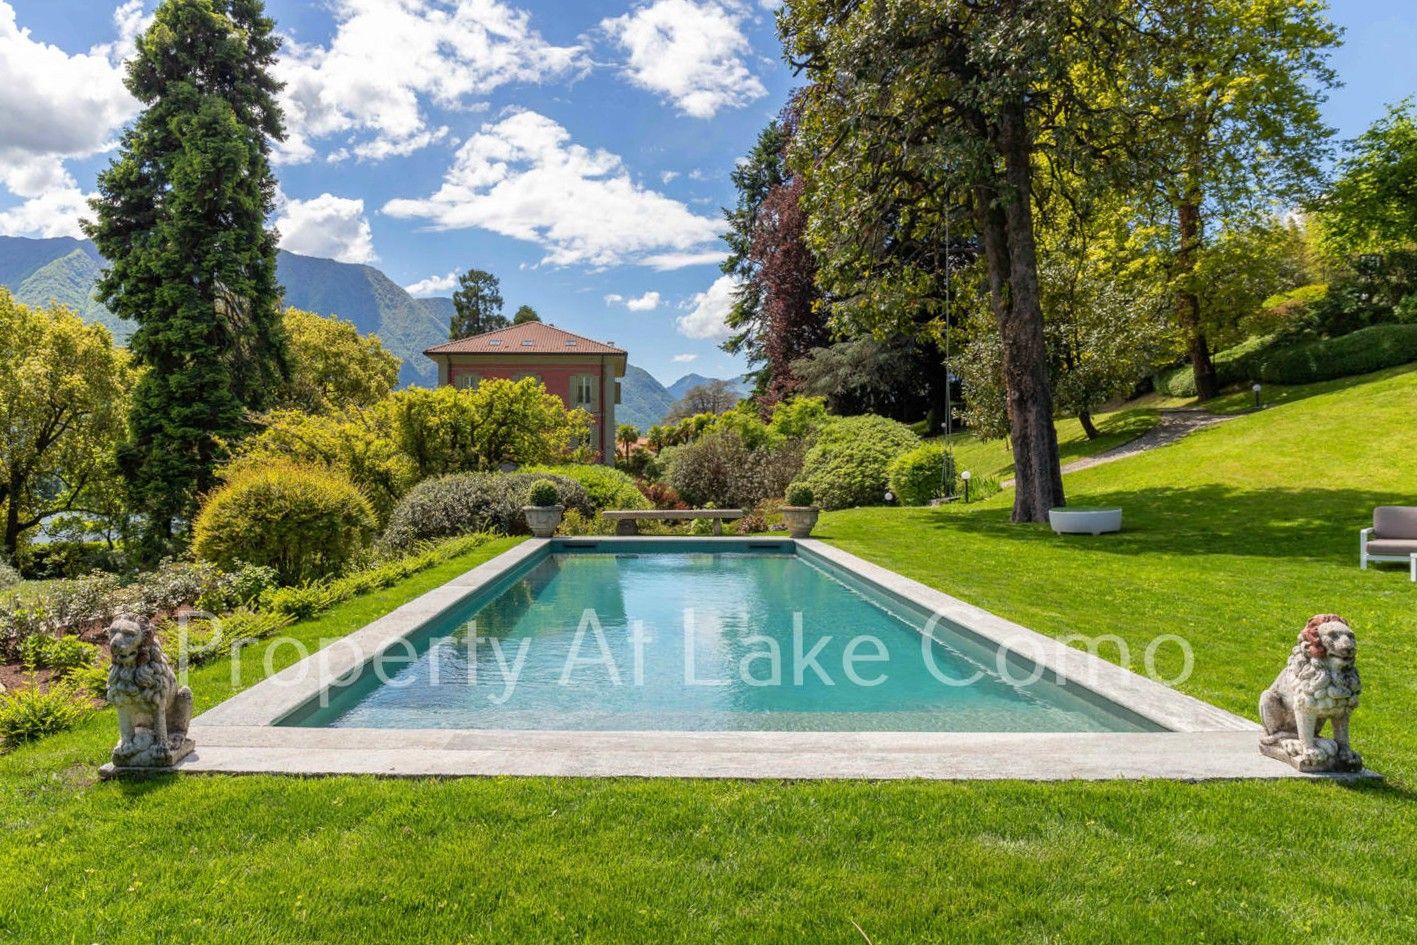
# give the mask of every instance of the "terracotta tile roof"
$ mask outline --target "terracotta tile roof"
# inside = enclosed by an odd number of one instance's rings
[[[626,354],[622,349],[560,329],[552,325],[536,322],[526,322],[471,337],[460,339],[426,349],[425,355],[466,353],[511,354],[520,353],[543,354]]]

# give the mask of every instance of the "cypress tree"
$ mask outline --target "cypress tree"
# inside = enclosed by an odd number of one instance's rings
[[[124,134],[118,156],[100,176],[86,231],[110,265],[96,287],[98,296],[113,312],[138,324],[129,347],[144,372],[134,394],[127,440],[118,453],[133,509],[145,519],[144,549],[151,555],[166,550],[185,532],[199,495],[214,484],[214,470],[228,444],[244,433],[246,412],[263,408],[288,370],[279,312],[280,290],[276,277],[277,233],[266,225],[274,206],[276,183],[269,164],[270,142],[284,137],[283,118],[276,96],[281,86],[269,72],[280,44],[260,0],[164,0],[127,66],[126,86],[146,108]]]

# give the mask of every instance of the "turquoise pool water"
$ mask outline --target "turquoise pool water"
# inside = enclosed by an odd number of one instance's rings
[[[592,546],[544,555],[410,636],[408,648],[387,655],[377,673],[371,664],[357,679],[296,711],[280,724],[331,727],[598,730],[986,731],[1157,731],[1159,727],[1078,687],[1031,679],[1030,667],[999,663],[996,653],[966,631],[937,629],[933,640],[920,632],[929,616],[819,559],[792,553],[755,552],[747,545],[733,554],[701,550],[604,553]]]

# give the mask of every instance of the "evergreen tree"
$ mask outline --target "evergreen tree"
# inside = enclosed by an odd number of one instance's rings
[[[477,335],[505,327],[510,323],[502,313],[503,299],[498,278],[490,273],[474,269],[465,272],[458,278],[459,287],[453,296],[455,312],[450,321],[450,341]]]
[[[513,317],[512,324],[522,324],[526,322],[542,322],[539,314],[531,305],[523,304],[518,308]]]
[[[262,409],[287,373],[276,277],[277,234],[265,225],[274,205],[276,183],[269,167],[270,141],[283,138],[283,120],[276,96],[281,87],[270,72],[280,43],[260,0],[164,0],[127,66],[126,87],[146,107],[122,138],[119,155],[100,176],[86,231],[110,265],[98,283],[97,296],[115,314],[138,323],[129,348],[144,371],[133,396],[128,440],[118,452],[133,507],[146,518],[145,543],[148,553],[164,551],[181,522],[190,520],[197,496],[214,484],[213,471],[227,444],[244,433],[246,411]]]

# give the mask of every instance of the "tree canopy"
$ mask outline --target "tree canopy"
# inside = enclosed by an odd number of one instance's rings
[[[454,340],[469,337],[505,327],[510,323],[502,313],[503,302],[498,277],[486,271],[471,269],[461,274],[458,279],[458,288],[453,295],[454,313],[451,318],[449,339]]]
[[[26,533],[60,515],[87,513],[109,515],[108,497],[117,474],[114,464],[115,449],[123,436],[133,377],[126,352],[115,348],[106,327],[86,324],[66,307],[32,308],[15,301],[7,289],[0,287],[0,420],[7,434],[0,441],[0,507],[4,511],[3,556],[13,558]]]
[[[287,337],[290,377],[280,399],[283,406],[321,414],[348,407],[371,406],[396,389],[401,360],[385,349],[378,336],[361,336],[354,324],[337,317],[327,317],[295,308],[287,308],[283,315],[283,326]]]
[[[1337,256],[1345,257],[1360,253],[1417,246],[1417,102],[1410,98],[1388,108],[1387,113],[1354,141],[1338,164],[1337,177],[1330,192],[1318,204],[1322,214],[1325,241]]]

